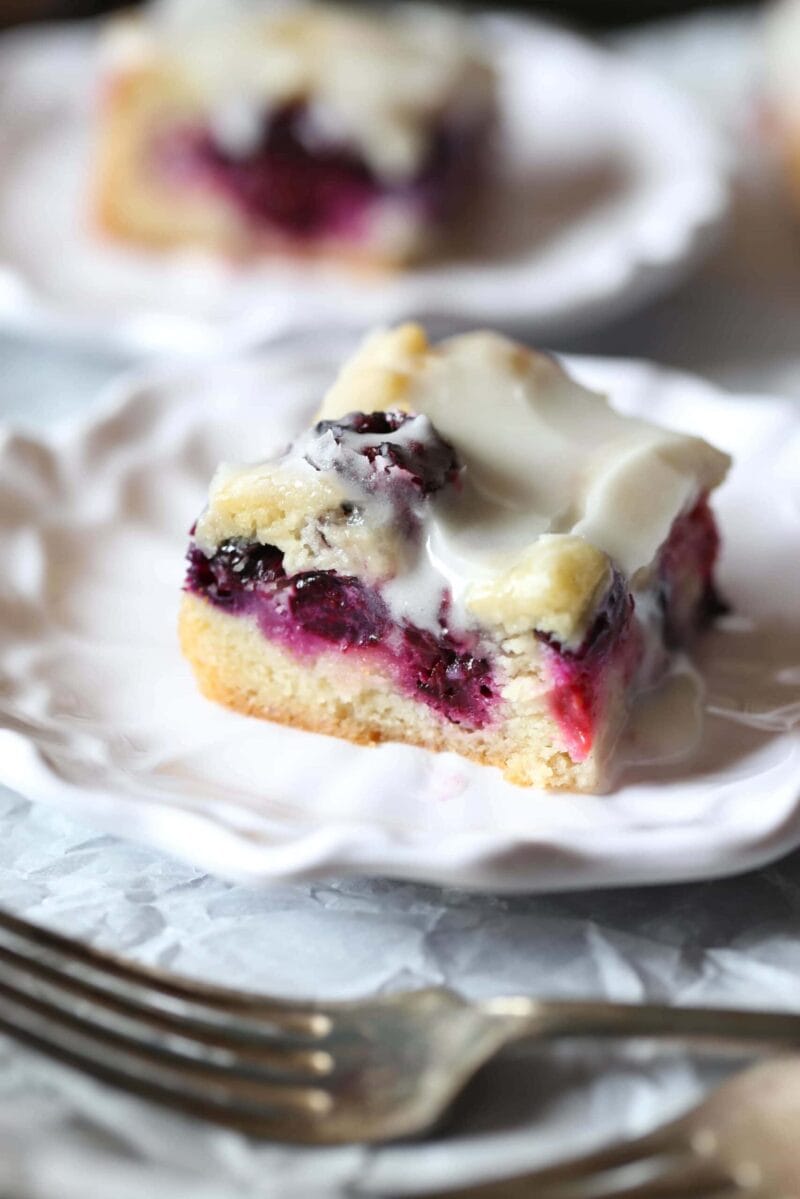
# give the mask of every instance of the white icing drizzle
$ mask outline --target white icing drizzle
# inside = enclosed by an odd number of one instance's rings
[[[345,434],[343,447],[330,432],[318,436],[311,430],[296,440],[289,452],[288,460],[304,459],[321,471],[334,471],[337,483],[349,500],[361,508],[370,527],[376,530],[392,527],[398,516],[391,492],[375,484],[375,471],[368,458],[358,451],[388,443],[408,450],[414,443],[425,442],[431,435],[431,421],[426,415],[417,415],[389,433]],[[446,582],[428,551],[428,539],[432,513],[431,502],[420,496],[413,506],[414,516],[420,527],[419,537],[408,540],[402,569],[389,578],[381,580],[381,593],[395,621],[407,621],[434,632],[439,630],[442,599]],[[452,609],[460,628],[470,620],[458,601]],[[347,443],[359,449],[347,454]],[[406,491],[404,500],[411,501],[413,493]]]
[[[406,570],[382,584],[381,593],[396,624],[406,621],[437,634],[441,629],[440,618],[445,581],[432,564],[423,539]],[[466,614],[458,607],[452,606],[452,623],[454,628],[463,629],[470,623]]]
[[[209,124],[211,135],[217,146],[234,158],[245,158],[257,149],[261,141],[263,125],[263,117],[257,105],[240,95],[232,95],[230,98],[217,105],[210,115]]]
[[[730,463],[727,456],[701,440],[618,414],[603,397],[578,384],[551,357],[527,350],[497,334],[481,332],[458,336],[421,352],[407,352],[402,345],[403,330],[374,334],[345,368],[323,404],[322,416],[338,416],[365,401],[372,380],[379,396],[382,372],[402,381],[403,402],[410,410],[427,414],[440,435],[452,444],[466,468],[464,486],[433,497],[428,535],[429,555],[458,598],[474,579],[491,577],[512,564],[522,551],[543,534],[575,534],[607,553],[629,579],[651,564],[677,516],[722,480]]]
[[[449,592],[453,627],[475,625],[476,586],[488,582],[481,592],[481,612],[502,638],[522,618],[523,627],[552,630],[562,642],[578,645],[611,576],[609,558],[637,595],[637,617],[643,626],[659,627],[651,645],[661,652],[661,616],[650,611],[651,568],[676,519],[725,476],[729,459],[704,441],[618,414],[603,398],[576,383],[555,360],[491,333],[464,334],[430,349],[421,330],[409,326],[372,336],[344,369],[322,405],[321,418],[337,420],[351,412],[404,407],[417,414],[391,433],[363,434],[303,433],[278,465],[285,476],[293,463],[336,481],[337,492],[362,510],[372,541],[371,559],[386,564],[383,546],[391,540],[403,546],[395,567],[375,577],[395,618],[436,630],[443,594]],[[402,501],[412,508],[419,536],[409,538],[397,524],[396,493],[375,483],[375,468],[358,450],[387,441],[402,447],[431,438],[431,427],[454,448],[464,469],[458,481],[429,496]],[[215,495],[236,485],[236,472],[229,469],[212,489],[210,513],[198,524],[198,538],[216,536]]]
[[[616,747],[613,757],[614,768],[606,784],[610,790],[624,770],[636,766],[662,765],[686,760],[698,746],[703,728],[703,707],[705,688],[702,677],[685,653],[672,652],[662,673],[648,675],[640,671],[641,682],[629,723]]]

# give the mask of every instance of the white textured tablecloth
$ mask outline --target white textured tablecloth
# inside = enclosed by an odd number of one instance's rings
[[[356,880],[255,891],[222,883],[145,848],[120,842],[0,790],[0,905],[147,961],[201,976],[280,993],[343,996],[442,982],[475,996],[512,991],[800,1008],[800,854],[745,878],[694,885],[529,898],[479,897],[400,883]],[[419,1145],[313,1151],[254,1144],[126,1100],[0,1040],[0,1195],[23,1199],[227,1199],[237,1196],[339,1196],[354,1186],[396,1194],[418,1187],[504,1173],[661,1120],[697,1096],[713,1077],[712,1068],[681,1056],[652,1056],[642,1050],[527,1051],[493,1065],[461,1101],[444,1133]],[[736,210],[720,251],[681,290],[622,323],[558,348],[647,358],[699,372],[732,388],[800,394],[800,241],[758,153],[754,111],[756,56],[751,20],[740,15],[697,18],[619,38],[619,44],[693,91],[702,105],[729,130],[742,166]],[[0,343],[0,417],[34,424],[84,404],[120,364],[110,358],[2,339]]]

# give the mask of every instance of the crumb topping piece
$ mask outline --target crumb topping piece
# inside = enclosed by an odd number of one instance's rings
[[[487,626],[497,630],[502,638],[512,637],[534,629],[545,632],[564,645],[579,640],[599,602],[610,586],[613,573],[609,557],[581,538],[569,535],[544,535],[527,548],[512,567],[490,580],[484,580],[470,587],[466,596],[467,607]]]

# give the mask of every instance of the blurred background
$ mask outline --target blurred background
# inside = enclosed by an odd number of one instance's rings
[[[539,12],[551,12],[555,17],[579,22],[585,26],[599,28],[636,22],[641,23],[656,18],[677,15],[692,9],[722,7],[722,0],[538,0],[534,3],[504,0],[494,7],[526,9],[535,9]],[[120,5],[94,0],[0,0],[0,24],[9,24],[28,20],[61,19],[72,16],[88,16]],[[493,7],[490,0],[481,7]]]

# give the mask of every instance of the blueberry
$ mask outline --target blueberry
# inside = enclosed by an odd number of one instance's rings
[[[291,614],[303,631],[345,647],[374,645],[379,642],[386,632],[389,622],[387,609],[377,593],[352,577],[339,575],[332,571],[305,572],[294,577],[289,603]]]
[[[282,564],[283,555],[275,546],[230,540],[220,544],[213,556],[208,557],[193,543],[188,554],[188,566],[185,586],[187,590],[204,594],[215,603],[224,606],[234,606],[238,604],[243,593],[250,593],[285,577]]]
[[[442,438],[428,421],[397,410],[371,413],[353,412],[336,420],[320,421],[313,430],[318,437],[332,437],[339,448],[338,459],[334,461],[334,469],[345,475],[355,475],[363,484],[363,478],[352,458],[363,458],[372,466],[372,476],[369,485],[376,489],[396,485],[400,488],[412,488],[414,492],[425,497],[435,493],[456,480],[460,471],[460,463],[452,446]],[[416,438],[392,439],[393,435],[414,419],[419,421],[420,436]],[[313,465],[315,459],[312,449],[308,459]],[[377,437],[387,437],[376,444],[373,439]],[[361,443],[361,437],[372,439],[367,443]]]
[[[474,727],[481,727],[487,723],[491,701],[496,697],[490,663],[486,658],[477,656],[472,648],[446,632],[438,634],[407,624],[402,633],[403,646],[400,665],[405,682],[423,700],[453,723],[466,723]]]
[[[350,432],[362,435],[382,435],[395,432],[413,418],[409,413],[394,409],[369,413],[354,411],[336,420],[324,420],[317,423],[314,431],[320,435],[330,432],[339,444],[345,434]]]

